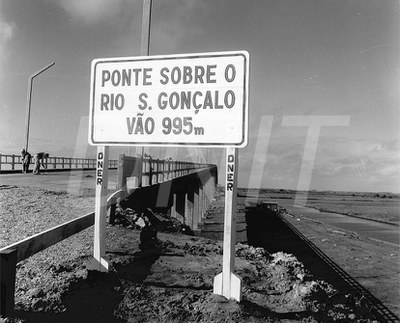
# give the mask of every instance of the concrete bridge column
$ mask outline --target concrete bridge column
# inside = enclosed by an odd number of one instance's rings
[[[165,208],[172,204],[170,204],[171,189],[172,187],[172,182],[164,182],[159,185],[159,188],[157,196],[156,207],[161,207]]]
[[[215,178],[214,176],[210,176],[207,183],[208,188],[207,191],[207,196],[209,205],[214,197],[215,187]]]
[[[170,211],[171,217],[174,218],[178,218],[177,205],[177,194],[175,193],[173,193],[172,198],[172,205]]]
[[[209,182],[209,176],[207,173],[207,176],[203,178],[201,189],[201,199],[202,207],[201,218],[201,222],[204,222],[205,217],[209,204],[208,198]]]
[[[215,184],[215,179],[212,175],[209,180],[209,185],[208,198],[211,204],[212,199],[214,198],[215,188],[216,182]]]
[[[200,215],[201,212],[200,207],[201,209],[200,200],[200,189],[199,184],[200,186],[200,182],[199,180],[197,181],[196,179],[196,183],[194,184],[193,197],[194,195],[193,202],[193,210],[192,229],[194,231],[198,231],[199,229]]]
[[[143,187],[151,185],[150,184],[150,173],[149,175],[150,169],[150,164],[149,160],[144,159],[143,158],[141,163],[142,165],[142,185]]]
[[[173,202],[171,210],[171,216],[181,221],[182,222],[184,222],[185,218],[185,206],[186,198],[185,193],[178,192],[173,194]]]
[[[207,207],[207,210],[211,203],[210,195],[211,187],[211,178],[213,177],[209,177],[206,182],[205,185],[206,185],[205,188],[204,193],[205,197],[206,209]]]
[[[172,180],[173,178],[173,166],[172,161],[168,161],[168,176],[167,180]]]
[[[150,173],[151,179],[150,185],[153,185],[158,183],[158,163],[154,160],[152,160],[150,164],[150,168],[151,174]]]
[[[193,230],[193,225],[192,227],[193,221],[194,201],[194,193],[192,189],[189,189],[189,191],[185,193],[185,212],[184,210],[185,218],[185,224],[192,228]]]
[[[199,211],[200,209],[199,220],[199,224],[202,224],[207,207],[205,201],[205,190],[204,192],[205,187],[201,180],[200,182],[199,189],[199,202],[200,206]]]

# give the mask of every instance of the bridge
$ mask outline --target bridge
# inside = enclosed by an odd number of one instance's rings
[[[109,168],[117,168],[117,172],[113,187],[114,192],[107,200],[107,206],[110,210],[110,223],[114,224],[116,206],[123,201],[125,205],[135,209],[146,208],[168,210],[171,215],[190,227],[192,231],[199,232],[204,220],[206,212],[213,198],[218,175],[216,165],[179,161],[134,157],[120,155],[118,161],[109,161]],[[16,267],[17,263],[93,225],[95,212],[92,212],[0,249],[0,280],[1,284],[0,303],[0,315],[11,316],[14,310],[14,299]],[[79,170],[83,171],[94,169],[96,165],[95,160],[59,157],[51,157],[46,161],[47,171],[52,171],[52,176],[34,176],[40,182],[53,180],[57,170]],[[20,166],[20,156],[12,155],[0,155],[0,167],[2,173],[10,173],[21,172]],[[19,181],[27,181],[30,174],[9,175],[2,175],[2,184],[15,184]],[[93,189],[95,185],[94,178],[90,177]],[[5,170],[6,166],[10,169]]]
[[[217,169],[215,165],[152,159],[148,158],[142,159],[121,155],[115,163],[117,167],[110,172],[109,187],[113,193],[108,198],[107,205],[110,211],[110,222],[116,205],[123,201],[134,207],[142,208],[146,207],[167,210],[173,216],[179,219],[201,235],[208,232],[201,232],[204,222],[210,230],[210,211],[206,220],[204,216],[212,197],[217,180]],[[245,223],[238,221],[237,232],[247,236],[243,239],[256,246],[261,246],[272,252],[283,250],[296,255],[309,268],[319,276],[343,290],[356,295],[363,295],[376,317],[386,322],[398,322],[396,315],[362,285],[341,268],[289,222],[286,218],[274,213],[258,213],[254,210],[246,210]],[[1,284],[0,303],[0,315],[12,316],[14,309],[15,276],[17,263],[54,244],[94,224],[94,211],[75,219],[0,249],[0,280]],[[36,185],[54,190],[70,191],[78,193],[82,190],[91,189],[93,194],[95,173],[93,170],[75,168],[70,173],[53,171],[42,176],[34,176],[30,174],[0,174],[1,185]],[[213,218],[211,228],[218,226],[220,234],[222,218]],[[20,172],[16,168],[13,172]],[[84,161],[84,165],[90,164]]]

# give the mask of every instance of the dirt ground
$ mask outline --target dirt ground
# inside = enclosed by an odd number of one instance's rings
[[[17,322],[241,322],[383,322],[396,321],[396,317],[386,313],[389,303],[393,303],[392,311],[398,301],[398,294],[390,292],[387,300],[377,299],[368,294],[368,290],[383,294],[378,285],[379,279],[367,290],[364,286],[370,282],[370,277],[362,285],[358,284],[364,274],[366,278],[371,267],[381,263],[383,275],[393,285],[394,278],[387,275],[400,275],[388,271],[387,260],[396,261],[399,253],[385,246],[371,245],[366,241],[321,225],[283,215],[284,220],[293,225],[293,230],[281,229],[280,217],[268,223],[261,221],[257,227],[262,232],[261,238],[256,236],[257,230],[250,230],[257,245],[264,244],[268,247],[253,247],[243,242],[236,245],[236,274],[241,277],[243,286],[242,301],[238,303],[213,294],[213,277],[222,271],[222,245],[220,241],[187,235],[177,232],[158,232],[156,243],[151,246],[141,245],[141,231],[130,224],[107,226],[106,255],[111,265],[110,273],[101,273],[88,271],[85,264],[92,256],[93,229],[90,228],[17,264],[16,291],[15,297]],[[90,199],[42,190],[2,186],[0,192],[1,211],[0,226],[0,242],[3,246],[50,227],[87,212],[93,203]],[[306,233],[309,240],[295,240],[294,230],[299,229],[299,234]],[[318,247],[315,251],[306,241],[315,243]],[[370,260],[372,256],[381,254],[382,258]],[[209,219],[218,215],[210,211]],[[357,281],[353,279],[355,273],[360,273]],[[74,206],[82,206],[82,210],[72,208]],[[326,268],[318,262],[328,263]],[[343,240],[355,242],[342,244]],[[310,256],[313,249],[316,256]],[[323,254],[330,256],[324,260]],[[333,258],[334,263],[327,260]]]

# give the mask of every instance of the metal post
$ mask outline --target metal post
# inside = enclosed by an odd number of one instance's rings
[[[147,56],[149,55],[150,41],[150,34],[151,20],[152,0],[144,0],[143,3],[142,25],[141,44],[140,55],[143,56]]]
[[[28,151],[29,134],[30,120],[30,116],[31,104],[33,88],[33,79],[54,65],[55,65],[55,61],[30,76],[28,83],[28,89],[27,100],[26,109],[25,130],[25,139],[26,137],[25,146],[25,150]]]
[[[152,4],[152,0],[143,0],[142,23],[141,35],[141,39],[140,56],[148,56],[150,47],[151,18]],[[142,146],[141,149],[141,155],[143,161],[144,153],[144,146]],[[130,157],[132,155],[131,150],[131,146],[129,149],[129,153]]]

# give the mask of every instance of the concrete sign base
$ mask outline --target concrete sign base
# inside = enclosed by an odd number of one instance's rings
[[[228,299],[233,299],[239,302],[241,301],[242,281],[240,277],[229,271],[225,281],[229,282],[227,286],[223,284],[224,276],[223,278],[223,273],[221,273],[214,277],[214,282],[213,293],[216,294],[221,295],[227,298]]]

